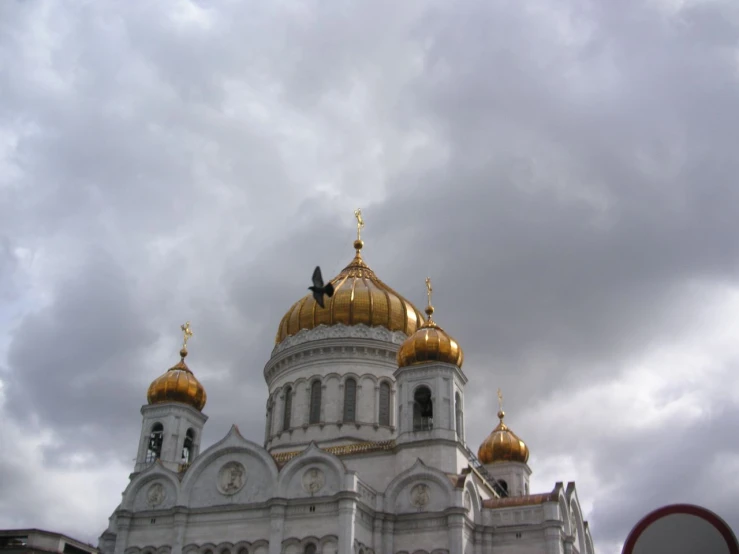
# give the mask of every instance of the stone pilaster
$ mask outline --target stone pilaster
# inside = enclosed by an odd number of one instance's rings
[[[286,504],[285,502],[278,504],[273,504],[270,509],[270,525],[269,548],[269,554],[281,554],[282,549],[283,533],[286,509]]]
[[[382,547],[382,539],[383,535],[382,531],[383,525],[383,520],[379,518],[375,518],[373,524],[373,548],[376,553],[379,554],[383,552]]]
[[[544,536],[545,534],[546,554],[563,554],[561,535],[560,529],[556,527],[550,527],[545,529]]]
[[[128,539],[131,523],[131,516],[127,515],[119,514],[116,521],[117,533],[114,554],[123,554],[128,545]]]
[[[187,526],[187,514],[181,509],[176,508],[174,516],[173,536],[171,550],[171,554],[182,554],[183,543]]]
[[[343,499],[339,501],[339,525],[338,548],[338,554],[352,554],[354,545],[355,529],[356,503],[354,499]]]
[[[449,546],[449,554],[464,554],[464,515],[461,513],[453,513],[448,515],[447,516],[447,522]]]
[[[394,522],[390,520],[384,520],[384,549],[382,550],[382,554],[394,554]]]

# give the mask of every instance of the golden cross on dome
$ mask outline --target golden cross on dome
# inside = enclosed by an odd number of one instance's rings
[[[503,410],[503,396],[502,392],[500,388],[498,388],[497,395],[498,396],[499,410],[501,413]]]
[[[432,306],[432,293],[433,291],[430,277],[427,277],[425,280],[427,291],[428,302],[428,306]]]
[[[189,339],[189,338],[193,336],[193,333],[190,327],[190,323],[189,321],[182,325],[181,324],[181,329],[183,333],[184,338],[183,341],[183,350],[187,350],[187,343]]]
[[[361,240],[361,230],[364,226],[364,222],[362,216],[360,207],[354,211],[354,214],[357,220],[357,241]]]

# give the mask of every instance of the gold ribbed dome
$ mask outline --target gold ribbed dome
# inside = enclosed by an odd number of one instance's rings
[[[481,443],[478,453],[478,459],[484,464],[509,461],[526,463],[529,457],[529,450],[526,444],[504,424],[503,420],[506,415],[501,409],[497,414],[499,418],[499,423],[487,438]]]
[[[354,259],[331,282],[334,287],[333,297],[326,297],[325,308],[321,308],[310,293],[295,303],[282,318],[275,339],[276,344],[304,329],[312,329],[322,325],[356,325],[381,326],[393,331],[401,331],[408,335],[414,333],[423,321],[423,316],[411,303],[381,281],[363,260],[360,251],[364,243],[358,239],[354,244],[356,251]]]
[[[398,351],[397,360],[399,368],[406,367],[411,365],[429,362],[441,362],[453,364],[461,368],[464,358],[462,349],[457,342],[433,321],[432,316],[434,309],[430,302],[431,298],[431,283],[428,277],[426,281],[429,295],[429,303],[426,309],[428,319],[419,329],[405,340]]]
[[[147,393],[148,404],[157,404],[169,402],[176,402],[189,405],[201,412],[206,402],[207,396],[204,388],[185,363],[184,359],[187,355],[187,351],[184,347],[180,352],[181,359],[178,363],[152,382]]]

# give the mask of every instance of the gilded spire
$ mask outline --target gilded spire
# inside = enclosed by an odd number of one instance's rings
[[[361,239],[361,230],[364,226],[364,222],[362,216],[361,209],[359,208],[354,211],[355,217],[357,221],[357,238],[354,243],[354,246],[358,254],[363,246],[363,242]]]
[[[190,327],[190,323],[189,321],[184,324],[180,326],[183,333],[183,343],[182,348],[180,352],[182,358],[184,359],[188,352],[187,349],[187,343],[189,339],[194,335]]]
[[[503,396],[502,392],[500,388],[498,388],[497,394],[498,398],[499,410],[497,415],[501,423],[502,423],[504,416],[505,418],[505,413],[503,410]]]
[[[425,310],[428,317],[428,321],[432,323],[432,315],[434,311],[434,308],[432,304],[432,293],[433,291],[430,277],[427,277],[425,280],[427,292],[427,306]]]

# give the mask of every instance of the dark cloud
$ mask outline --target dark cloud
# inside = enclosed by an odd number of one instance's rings
[[[539,412],[552,398],[566,399],[589,386],[607,390],[622,371],[642,361],[657,346],[668,349],[709,332],[700,316],[715,288],[736,288],[739,192],[732,182],[739,169],[732,149],[739,139],[736,63],[739,11],[728,1],[677,7],[655,2],[585,3],[572,0],[553,7],[494,2],[414,3],[338,7],[315,1],[299,8],[230,4],[215,8],[202,3],[56,6],[50,3],[5,2],[0,7],[0,273],[2,310],[23,315],[0,319],[9,336],[1,377],[7,428],[31,436],[51,432],[57,439],[24,444],[51,472],[131,464],[147,385],[177,360],[178,324],[191,319],[195,333],[188,362],[208,390],[206,443],[215,442],[236,422],[247,437],[261,441],[266,387],[262,374],[281,315],[304,293],[315,264],[333,276],[351,260],[354,229],[350,210],[361,204],[366,218],[364,258],[383,280],[419,306],[425,302],[424,277],[433,277],[437,320],[465,347],[469,389],[468,438],[474,447],[494,425],[494,390],[504,387],[509,415],[532,445],[532,464],[574,453],[589,488],[580,488],[597,545],[609,548],[624,539],[634,520],[662,503],[680,499],[706,504],[737,527],[739,516],[722,484],[720,467],[738,453],[725,439],[737,417],[725,391],[702,381],[714,407],[712,415],[677,426],[665,423],[622,434],[583,429],[577,441],[563,441],[556,431],[587,415],[582,406],[551,417]],[[0,503],[0,525],[36,525],[47,497],[27,472],[18,476],[35,490],[21,512]],[[69,528],[93,541],[119,498],[115,481],[92,529]],[[704,351],[712,360],[704,375],[732,375],[731,353]],[[678,402],[695,385],[683,375],[663,394]],[[644,370],[664,379],[666,367]],[[2,458],[9,475],[19,468]]]

